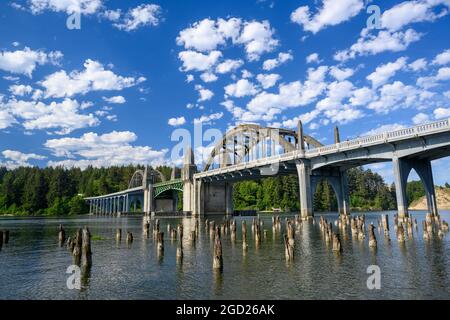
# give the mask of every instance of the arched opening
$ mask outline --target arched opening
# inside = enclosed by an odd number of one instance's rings
[[[406,196],[408,207],[413,210],[427,210],[429,205],[427,197],[427,187],[423,179],[416,170],[412,168],[408,175],[406,187]]]
[[[338,203],[336,194],[337,194],[333,187],[326,178],[321,178],[315,185],[313,196],[313,208],[314,212],[338,212]]]

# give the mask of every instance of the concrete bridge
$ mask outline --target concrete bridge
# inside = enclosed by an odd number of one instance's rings
[[[349,215],[349,196],[347,176],[347,169],[368,164],[391,161],[393,166],[399,217],[408,216],[406,193],[407,180],[412,168],[416,171],[425,187],[428,205],[428,211],[434,215],[438,215],[432,172],[431,161],[450,155],[450,118],[440,121],[403,129],[345,141],[340,140],[338,128],[335,129],[334,144],[325,146],[313,138],[304,134],[301,121],[296,131],[276,128],[264,128],[257,125],[248,124],[240,125],[226,133],[213,149],[202,171],[197,168],[192,150],[186,152],[180,179],[177,180],[174,169],[171,181],[154,182],[146,172],[141,173],[143,184],[138,187],[130,183],[130,188],[116,194],[86,199],[94,206],[94,211],[98,210],[100,199],[100,208],[122,208],[129,211],[129,197],[142,197],[142,211],[148,213],[156,211],[163,206],[157,197],[172,191],[183,191],[183,211],[199,216],[210,214],[231,214],[233,210],[232,195],[233,183],[239,181],[294,174],[298,176],[301,213],[302,218],[307,219],[313,216],[312,197],[318,183],[324,179],[330,183],[337,197],[339,213],[343,215]],[[173,202],[177,201],[175,197],[171,197]],[[155,176],[152,170],[151,178]]]

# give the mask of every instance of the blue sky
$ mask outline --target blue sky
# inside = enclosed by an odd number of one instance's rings
[[[176,143],[171,141],[172,131],[182,128],[192,131],[195,123],[202,122],[204,130],[213,127],[222,131],[243,122],[254,122],[265,125],[293,128],[300,117],[306,132],[326,144],[331,143],[334,126],[339,125],[343,139],[450,117],[450,39],[446,34],[450,25],[450,0],[382,1],[346,0],[334,1],[279,1],[273,0],[217,1],[8,0],[0,3],[0,164],[12,168],[22,165],[104,166],[133,163],[159,164],[180,159],[171,159],[171,150]],[[435,183],[442,184],[449,180],[447,159],[433,162]],[[377,4],[381,14],[378,28],[367,29],[367,7]],[[371,166],[390,182],[392,177],[390,164]],[[81,29],[67,29],[67,18],[80,15]]]

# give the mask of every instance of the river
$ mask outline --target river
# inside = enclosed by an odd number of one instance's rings
[[[305,222],[295,237],[295,262],[287,263],[285,259],[282,233],[272,231],[270,215],[261,215],[267,235],[257,247],[250,231],[252,217],[236,217],[238,233],[236,243],[232,243],[228,234],[222,238],[224,267],[222,274],[212,271],[212,258],[213,244],[201,220],[199,237],[194,248],[188,240],[190,230],[194,225],[194,218],[160,218],[161,229],[165,234],[165,249],[163,258],[158,258],[154,240],[144,238],[142,230],[142,217],[105,217],[83,216],[64,218],[0,218],[0,229],[10,229],[10,241],[0,252],[0,299],[450,299],[450,237],[449,232],[441,239],[436,236],[430,241],[423,240],[421,222],[425,216],[424,212],[415,211],[411,213],[418,221],[419,229],[402,244],[398,244],[393,228],[393,212],[389,212],[391,231],[391,242],[386,241],[383,234],[376,232],[379,247],[375,250],[368,247],[368,237],[363,241],[352,239],[349,227],[346,235],[341,235],[343,252],[337,256],[324,241],[318,225],[319,214],[315,215],[316,224]],[[77,228],[88,226],[94,238],[92,242],[93,264],[89,277],[85,279],[81,290],[68,289],[66,282],[69,276],[65,271],[72,263],[72,258],[65,246],[59,247],[57,239],[58,224],[63,224],[69,237]],[[169,239],[167,224],[174,226],[179,223],[184,224],[184,257],[182,265],[175,261],[177,242]],[[366,269],[371,265],[379,266],[381,273],[381,289],[369,290],[366,283],[369,276]],[[115,228],[121,228],[123,233],[131,231],[135,238],[131,246],[126,246],[124,234],[120,245],[114,240]],[[241,219],[247,219],[249,247],[243,255],[241,237]],[[366,213],[366,225],[373,221],[376,226],[381,212]],[[450,211],[440,213],[444,220],[450,221]],[[337,220],[337,214],[325,214],[328,221]],[[219,222],[224,218],[219,217],[215,220]]]

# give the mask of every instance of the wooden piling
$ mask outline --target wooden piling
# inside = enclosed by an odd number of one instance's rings
[[[290,242],[287,235],[285,233],[284,236],[284,240],[285,252],[286,260],[289,261],[293,261],[294,259],[294,247]]]
[[[122,232],[120,228],[116,229],[115,237],[116,241],[117,242],[121,242]]]
[[[195,247],[196,241],[196,235],[195,231],[191,231],[189,235],[189,239],[193,247],[194,245]]]
[[[236,241],[236,222],[233,218],[233,222],[232,220],[230,230],[231,232],[231,241],[234,242]]]
[[[290,222],[292,221],[288,221],[287,228],[287,235],[289,243],[292,246],[294,246],[295,240],[294,241],[295,234],[295,230],[293,225],[294,224]]]
[[[72,253],[74,260],[74,264],[79,265],[80,265],[81,261],[82,249],[82,233],[83,235],[82,229],[78,229],[75,236],[74,244]]]
[[[397,227],[397,238],[398,242],[405,242],[406,238],[405,240],[405,233],[403,223],[399,223],[399,225]]]
[[[126,241],[128,245],[131,245],[133,241],[134,237],[133,239],[133,234],[131,232],[127,232],[127,234]]]
[[[333,233],[332,236],[332,250],[337,253],[338,253],[342,252],[342,248],[339,234],[337,233]]]
[[[157,246],[158,254],[160,254],[160,255],[164,253],[164,232],[158,232],[157,237]]]
[[[219,227],[217,227],[215,233],[214,251],[213,264],[213,269],[215,270],[222,271],[223,269],[223,264],[222,249],[222,245],[220,237],[220,231]]]
[[[58,239],[60,247],[61,245],[62,247],[65,241],[65,231],[62,225],[60,223],[59,228]]]
[[[372,222],[369,226],[369,247],[376,248],[377,246],[377,242],[374,230],[375,228]]]
[[[7,245],[9,242],[10,235],[10,231],[8,230],[3,230],[3,237],[2,235],[3,240],[3,244]]]
[[[181,241],[183,238],[183,226],[182,224],[178,224],[177,229],[178,234]]]
[[[243,246],[243,250],[246,250],[248,248],[247,239],[247,235],[246,222],[244,219],[242,222],[242,234]]]
[[[82,230],[82,248],[83,266],[84,268],[88,268],[92,266],[92,261],[91,240],[91,235],[88,228],[87,227]]]
[[[175,228],[171,228],[170,231],[170,236],[171,240],[176,240],[177,238],[177,232]]]
[[[181,263],[183,259],[183,250],[182,239],[180,236],[180,239],[179,239],[177,248],[176,253],[176,259],[178,263]]]

